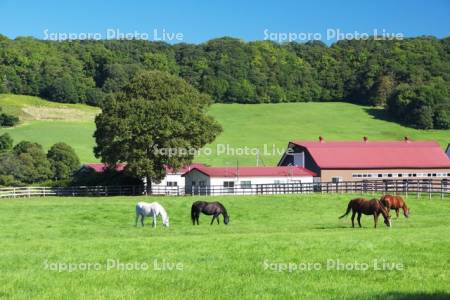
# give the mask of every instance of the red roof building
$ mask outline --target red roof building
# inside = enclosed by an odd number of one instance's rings
[[[289,143],[288,150],[279,161],[279,166],[285,166],[292,165],[305,167],[319,174],[322,181],[346,181],[367,179],[404,178],[429,178],[450,179],[450,160],[437,142],[431,141],[412,141],[406,138],[402,141],[369,141],[366,137],[361,141],[326,141],[322,138],[317,141],[293,141]]]
[[[302,167],[292,166],[270,167],[204,167],[194,167],[184,174],[186,191],[195,194],[207,194],[212,193],[219,194],[238,193],[247,194],[258,193],[259,188],[263,188],[263,186],[271,186],[275,188],[284,184],[297,183],[306,183],[311,185],[316,174],[313,172]]]

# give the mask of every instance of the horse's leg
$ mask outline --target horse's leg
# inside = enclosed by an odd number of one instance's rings
[[[216,214],[215,216],[214,214],[210,224],[211,226],[213,224],[215,217],[216,219]]]
[[[145,215],[143,213],[141,216],[141,222],[143,228],[144,226],[144,219]]]
[[[357,219],[359,227],[361,228],[362,227],[361,224],[360,219],[361,221],[361,215],[363,214],[359,213],[358,214]]]
[[[219,215],[217,215],[216,220],[217,220],[217,224],[221,224],[219,222]]]
[[[353,211],[351,219],[352,223],[352,227],[354,228],[354,221],[356,213],[357,212]]]
[[[157,216],[155,214],[152,219],[152,227],[155,228],[156,228],[156,220]]]
[[[378,228],[377,227],[378,214],[376,213],[374,213],[374,228]]]
[[[394,209],[396,210],[396,215],[398,219],[399,217],[399,208]]]

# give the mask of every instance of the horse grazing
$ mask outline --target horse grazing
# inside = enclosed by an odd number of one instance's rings
[[[385,195],[381,197],[380,202],[384,205],[389,213],[390,209],[394,209],[396,211],[397,219],[399,216],[399,212],[401,208],[405,217],[408,218],[409,216],[410,211],[405,202],[401,196]]]
[[[147,216],[151,216],[153,220],[152,223],[152,227],[156,227],[156,222],[157,216],[161,216],[163,224],[163,226],[169,227],[169,218],[167,213],[163,207],[157,202],[148,203],[146,202],[140,202],[136,204],[136,213],[135,226],[137,226],[138,220],[140,216],[141,218],[141,223],[143,227],[144,225],[144,218]]]
[[[374,215],[374,226],[376,229],[377,225],[378,217],[380,214],[383,215],[386,226],[391,227],[391,223],[389,214],[385,208],[379,200],[375,199],[369,200],[361,198],[352,199],[348,204],[347,210],[344,215],[340,216],[339,219],[343,218],[348,215],[351,210],[352,212],[352,218],[351,216],[352,224],[353,229],[354,227],[354,219],[357,212],[358,215],[357,220],[360,228],[361,226],[360,220],[362,214],[369,215]]]
[[[222,214],[224,219],[224,223],[226,226],[229,222],[229,216],[224,206],[219,202],[213,202],[197,201],[192,204],[191,211],[191,218],[194,226],[197,223],[199,226],[199,219],[200,213],[204,213],[206,215],[213,215],[210,226],[211,226],[216,218],[217,224],[219,224],[219,215]]]

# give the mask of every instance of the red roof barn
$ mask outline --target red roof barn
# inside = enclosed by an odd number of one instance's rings
[[[430,177],[443,178],[450,177],[450,160],[437,142],[431,141],[412,141],[406,138],[402,141],[369,141],[366,137],[361,141],[326,141],[322,138],[317,141],[293,141],[288,144],[289,153],[284,154],[279,163],[280,166],[295,165],[305,167],[320,174],[322,181],[328,181],[374,179],[407,177],[426,178]]]

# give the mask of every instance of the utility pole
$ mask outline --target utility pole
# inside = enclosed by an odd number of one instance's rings
[[[259,148],[256,154],[256,165],[258,168],[259,165]]]

